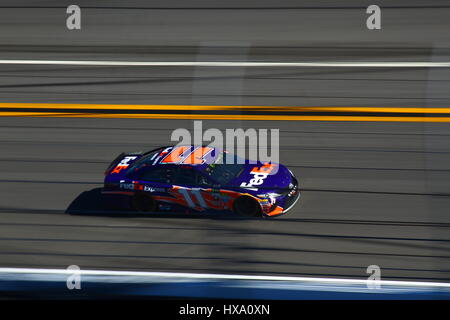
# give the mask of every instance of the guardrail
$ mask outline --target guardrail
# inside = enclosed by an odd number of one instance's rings
[[[74,298],[131,297],[141,298],[162,297],[216,298],[292,300],[303,299],[450,299],[450,283],[395,281],[380,280],[375,282],[367,280],[323,278],[234,275],[216,274],[145,272],[88,270],[44,269],[0,268],[0,295],[16,297],[45,297],[69,299]],[[79,288],[69,289],[68,282],[75,280],[79,281]]]

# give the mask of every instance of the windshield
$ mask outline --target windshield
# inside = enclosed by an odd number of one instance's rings
[[[232,158],[227,160],[227,153],[223,152],[216,158],[215,163],[211,164],[205,169],[205,173],[214,180],[223,186],[227,184],[232,180],[237,177],[243,172],[245,160],[235,155],[228,154],[228,158]],[[229,164],[227,162],[228,160]]]
[[[237,177],[242,173],[244,166],[243,164],[212,164],[207,168],[205,170],[208,176],[209,176],[223,186],[229,183],[233,179]]]

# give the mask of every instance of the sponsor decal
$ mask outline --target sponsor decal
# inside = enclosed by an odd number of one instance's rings
[[[270,203],[269,199],[263,199],[259,200],[259,201],[261,205],[265,210],[270,208],[272,204]]]
[[[126,156],[125,158],[120,161],[120,162],[111,173],[120,173],[121,170],[126,169],[129,165],[129,163],[128,162],[137,158],[136,156]]]
[[[139,183],[138,181],[132,181],[132,183],[126,183],[122,180],[119,185],[121,189],[130,190],[142,191],[149,192],[166,192],[166,190],[165,188],[155,187]]]
[[[249,183],[244,182],[239,186],[252,190],[257,190],[257,188],[253,188],[254,186],[258,186],[262,184],[267,177],[273,170],[276,166],[275,164],[265,163],[264,165],[258,168],[259,167],[254,167],[250,173],[251,174],[253,175],[253,179],[250,180]]]

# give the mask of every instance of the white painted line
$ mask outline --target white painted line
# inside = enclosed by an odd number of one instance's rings
[[[69,65],[92,66],[133,66],[168,67],[353,67],[376,68],[417,68],[450,67],[450,62],[251,62],[225,61],[209,62],[187,61],[96,61],[66,60],[0,60],[0,64],[44,65]]]
[[[261,276],[239,275],[215,274],[185,273],[157,272],[117,271],[99,270],[81,270],[76,274],[88,276],[129,276],[155,278],[169,278],[179,280],[180,278],[204,280],[237,280],[260,281],[276,281],[299,282],[305,282],[319,284],[352,285],[367,285],[368,280],[352,279],[328,278],[295,277],[279,276]],[[3,274],[49,274],[58,275],[56,274],[70,275],[74,274],[74,270],[58,269],[20,268],[0,268],[0,276]],[[385,280],[380,280],[378,283],[382,286],[390,285],[394,286],[415,287],[442,288],[450,289],[450,283],[434,282],[397,281]]]

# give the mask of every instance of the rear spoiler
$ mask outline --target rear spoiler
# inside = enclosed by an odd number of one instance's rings
[[[113,160],[107,168],[104,173],[106,175],[108,175],[115,166],[123,159],[128,156],[140,156],[138,157],[144,156],[152,152],[156,151],[170,147],[171,146],[166,146],[162,147],[159,147],[155,149],[145,152],[145,153],[141,151],[139,152],[127,153],[123,152]]]
[[[109,165],[103,174],[108,175],[115,166],[123,159],[127,156],[141,156],[145,153],[141,152],[139,152],[127,153],[123,152],[117,156]]]

